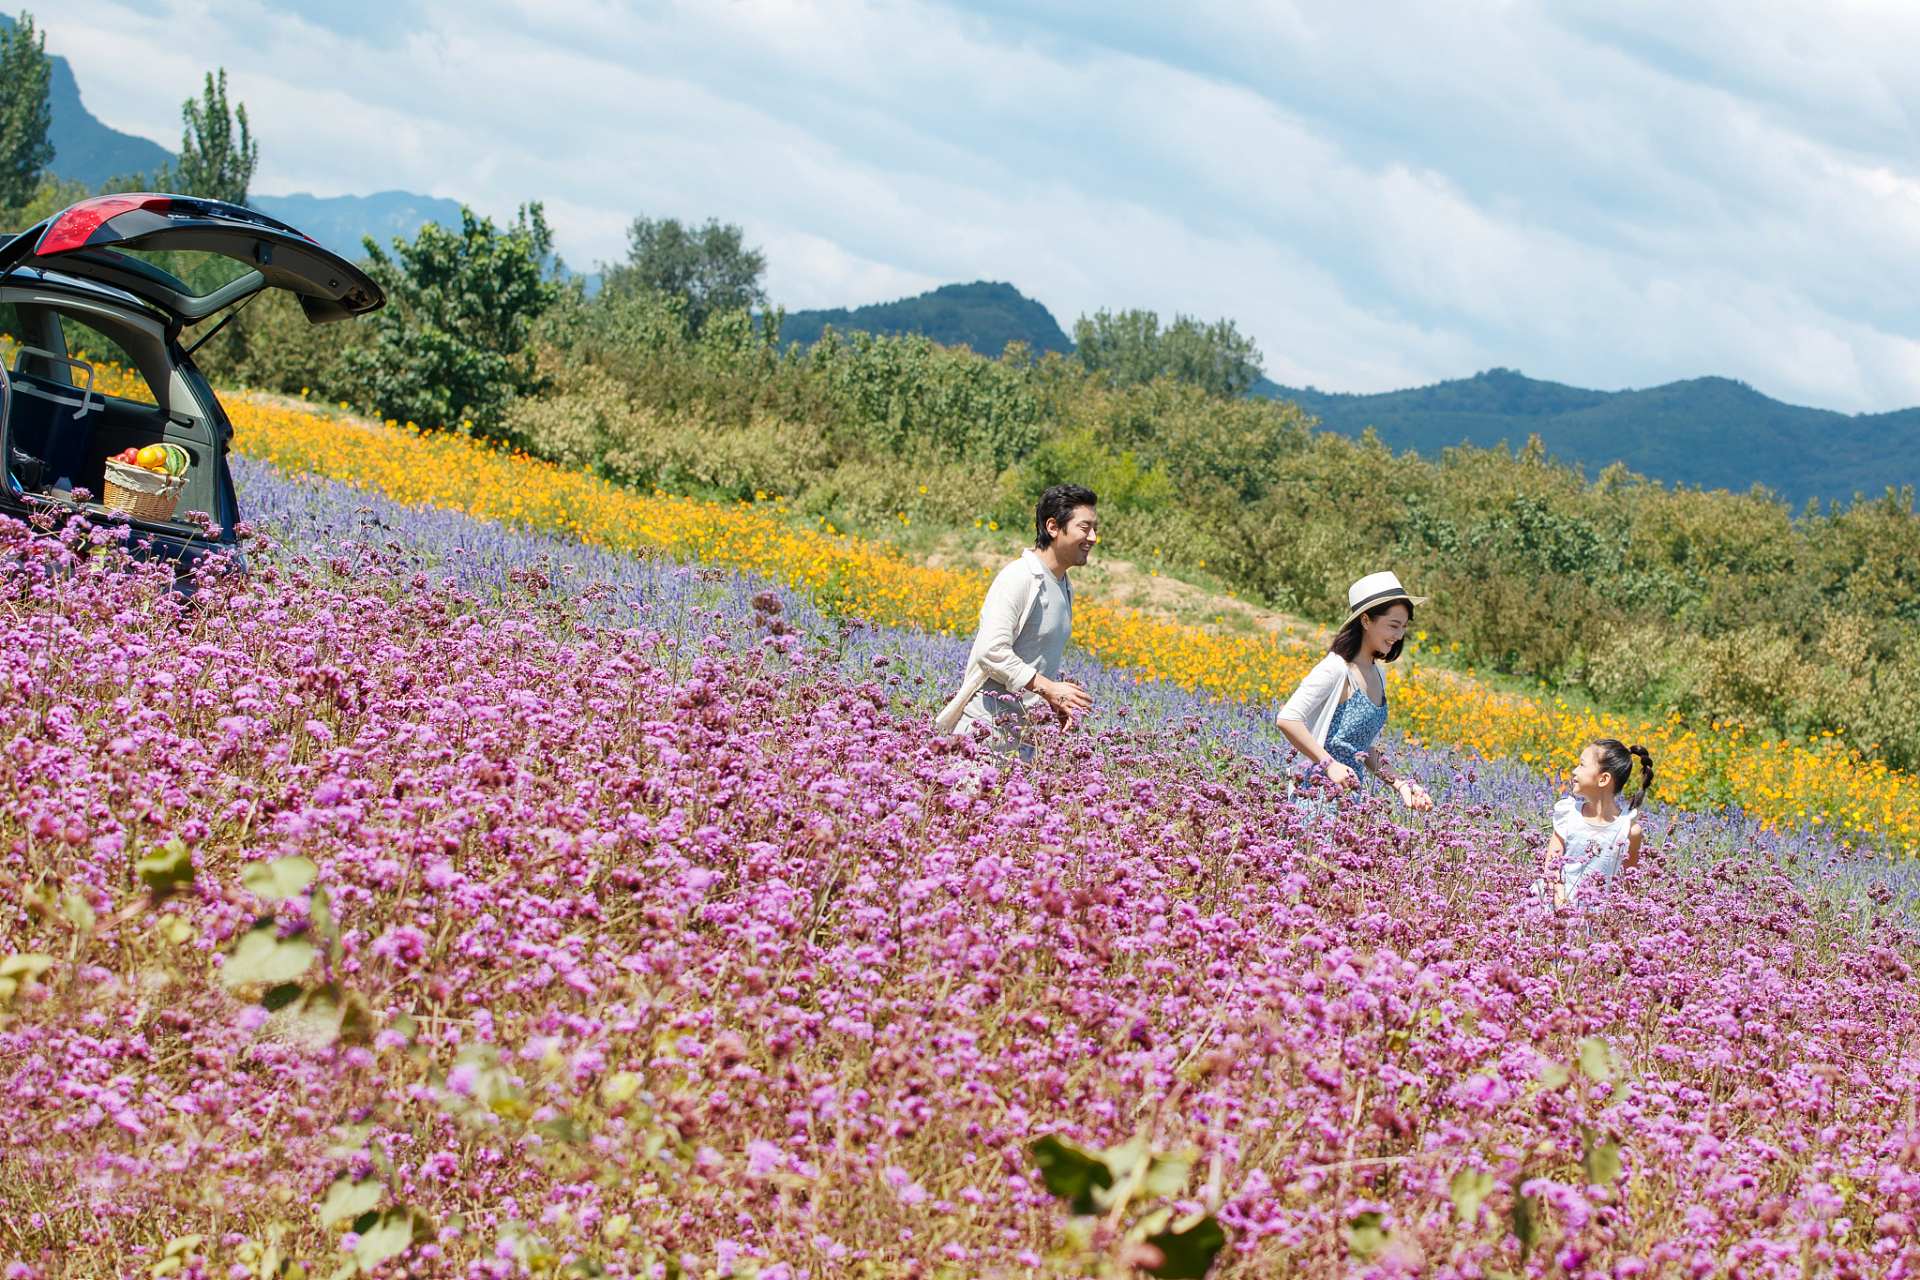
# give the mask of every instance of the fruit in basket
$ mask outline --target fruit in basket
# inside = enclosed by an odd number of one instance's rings
[[[164,443],[159,446],[165,453],[166,457],[165,471],[169,476],[184,475],[190,464],[190,455],[183,447],[172,443]]]
[[[129,447],[113,457],[111,460],[127,465],[138,465],[139,447]]]
[[[137,455],[135,465],[151,470],[167,472],[167,454],[161,445],[150,445],[140,449]]]

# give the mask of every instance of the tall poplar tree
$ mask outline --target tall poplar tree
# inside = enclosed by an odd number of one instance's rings
[[[30,202],[55,151],[47,136],[51,125],[50,94],[51,63],[44,50],[44,34],[37,33],[31,16],[22,12],[15,29],[0,32],[0,209],[18,209]]]
[[[228,108],[227,75],[223,67],[216,75],[208,72],[201,102],[189,99],[182,105],[185,128],[179,157],[173,170],[174,189],[183,194],[244,205],[258,161],[258,145],[251,139],[245,105]]]

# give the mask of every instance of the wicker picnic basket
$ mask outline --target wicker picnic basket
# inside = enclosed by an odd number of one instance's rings
[[[186,475],[171,476],[141,467],[109,460],[105,464],[104,503],[109,508],[127,512],[134,518],[149,521],[166,521],[171,519],[186,481]]]

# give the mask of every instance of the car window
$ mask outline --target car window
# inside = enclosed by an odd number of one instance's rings
[[[114,340],[66,313],[59,316],[67,354],[94,365],[94,389],[103,395],[150,404],[158,403],[152,388],[148,386],[136,363]],[[85,374],[68,366],[69,379],[76,384],[85,383]]]
[[[190,297],[205,297],[253,271],[254,267],[250,264],[222,254],[199,250],[148,250],[114,246],[89,249],[85,252],[90,257],[118,260],[170,289]]]

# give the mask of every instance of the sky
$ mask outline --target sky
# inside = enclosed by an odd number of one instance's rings
[[[949,282],[1003,279],[1046,304],[1063,325],[1105,306],[1232,319],[1256,341],[1277,383],[1367,393],[1431,383],[1497,366],[1609,391],[1719,374],[1792,402],[1858,413],[1920,405],[1920,6],[1909,0],[1358,0],[1321,4],[1040,0],[736,0],[732,2],[459,0],[66,0],[35,13],[51,52],[68,56],[94,116],[177,149],[180,105],[212,67],[225,67],[262,146],[256,192],[337,195],[400,189],[459,199],[500,218],[539,198],[576,270],[625,256],[625,228],[637,214],[739,223],[767,255],[770,298],[791,310],[885,302]]]

